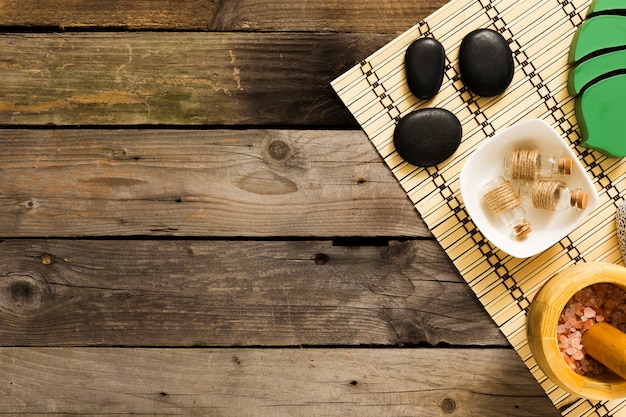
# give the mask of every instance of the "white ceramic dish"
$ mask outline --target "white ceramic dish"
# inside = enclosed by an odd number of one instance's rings
[[[460,189],[465,206],[469,215],[482,234],[498,248],[510,255],[519,258],[526,258],[542,252],[561,240],[577,227],[597,205],[598,201],[597,193],[588,175],[577,157],[555,130],[547,123],[538,118],[518,123],[497,133],[482,144],[467,160],[460,173]],[[481,189],[485,183],[498,176],[503,176],[503,163],[505,155],[518,148],[538,149],[556,156],[563,155],[573,157],[572,175],[560,177],[571,188],[580,188],[588,194],[588,204],[585,210],[570,210],[555,212],[532,208],[532,203],[523,203],[532,231],[525,239],[517,240],[500,220],[491,213],[483,201]]]

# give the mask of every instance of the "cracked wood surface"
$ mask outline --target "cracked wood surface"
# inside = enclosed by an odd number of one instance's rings
[[[164,241],[157,244],[151,241],[37,240],[5,240],[0,245],[0,339],[5,346],[193,346],[408,345],[429,344],[507,346],[506,341],[438,245],[431,241],[390,242],[390,246],[336,246],[329,241],[260,242],[256,241]]]
[[[392,39],[391,35],[367,34],[278,33],[200,32],[140,32],[80,33],[13,33],[0,36],[0,48],[3,52],[0,67],[0,125],[228,125],[345,126],[355,127],[356,123],[332,90],[330,81]]]
[[[6,221],[0,223],[0,237],[54,236],[113,236],[154,235],[183,236],[396,236],[427,237],[431,236],[407,197],[361,131],[271,130],[110,130],[21,130],[0,130],[0,177],[0,208]]]
[[[0,415],[49,415],[52,405],[57,415],[107,416],[130,415],[275,416],[408,416],[477,415],[483,417],[519,416],[556,416],[555,411],[550,413],[549,402],[512,349],[399,349],[382,351],[370,348],[320,349],[150,349],[144,350],[116,348],[0,348],[0,395],[3,399]]]

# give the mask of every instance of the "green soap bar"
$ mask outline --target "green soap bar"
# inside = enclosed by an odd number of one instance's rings
[[[582,88],[595,79],[612,72],[622,70],[626,73],[626,49],[623,49],[603,54],[584,61],[569,70],[568,83],[568,92],[573,96],[581,92]]]
[[[599,13],[617,11],[626,11],[626,0],[593,0],[591,4],[588,9],[587,16]]]
[[[581,145],[598,151],[607,156],[620,158],[626,156],[626,119],[625,115],[626,103],[626,74],[620,74],[600,81],[592,85],[576,98],[575,109],[577,118],[582,134],[582,140]]]
[[[626,16],[614,15],[598,15],[586,20],[577,30],[572,41],[569,53],[569,63],[573,63],[577,62],[582,58],[592,53],[602,49],[622,46],[626,44]]]

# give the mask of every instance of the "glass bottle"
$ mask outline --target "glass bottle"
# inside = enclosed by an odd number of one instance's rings
[[[556,156],[550,154],[536,149],[516,149],[504,156],[504,175],[512,179],[533,180],[540,178],[549,178],[557,176],[570,175],[572,171],[572,158],[564,155]]]
[[[580,188],[571,189],[563,182],[558,180],[542,179],[530,182],[524,180],[520,185],[520,196],[524,202],[528,201],[532,202],[534,208],[552,211],[561,211],[569,209],[579,210],[583,210],[587,207],[588,201],[588,194]]]
[[[524,239],[532,230],[529,223],[526,218],[525,210],[521,206],[522,202],[519,196],[509,181],[505,180],[502,176],[498,176],[484,185],[481,190],[484,202],[492,213],[502,221],[505,225],[518,240]]]

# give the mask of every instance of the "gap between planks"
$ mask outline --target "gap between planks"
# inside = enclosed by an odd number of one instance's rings
[[[436,242],[427,240],[392,242],[387,246],[333,246],[332,241],[135,241],[97,240],[11,239],[0,242],[0,338],[4,346],[321,346],[354,346],[365,345],[388,346],[442,345],[463,346],[510,346]]]

